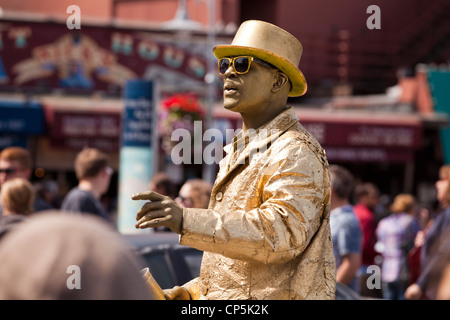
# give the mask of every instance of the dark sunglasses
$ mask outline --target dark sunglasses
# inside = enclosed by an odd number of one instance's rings
[[[276,69],[276,67],[269,63],[254,57],[248,56],[236,56],[238,57],[229,58],[227,57],[219,59],[218,64],[219,74],[223,76],[230,66],[231,65],[237,74],[243,74],[247,73],[250,69],[251,64],[253,61],[260,64],[264,65],[268,67]]]
[[[0,173],[4,173],[8,175],[8,174],[12,174],[18,171],[18,169],[10,168],[0,168]]]

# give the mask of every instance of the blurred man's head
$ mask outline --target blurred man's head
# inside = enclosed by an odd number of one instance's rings
[[[75,171],[78,181],[88,180],[93,182],[101,188],[100,193],[106,192],[109,186],[111,176],[113,172],[112,168],[109,167],[108,162],[109,164],[108,156],[104,153],[97,149],[93,148],[85,148],[78,154],[75,160]]]
[[[2,272],[0,272],[0,300],[134,300],[143,299],[148,300],[153,298],[149,289],[139,271],[145,263],[123,241],[119,234],[101,219],[92,215],[74,215],[57,211],[46,211],[28,218],[4,238],[0,247],[0,261],[2,261]]]
[[[337,165],[330,165],[329,170],[331,181],[331,189],[334,196],[340,199],[350,200],[353,191],[354,185],[354,178],[352,174],[345,168],[341,166]]]
[[[184,183],[179,192],[179,194],[176,200],[179,204],[186,208],[208,208],[210,197],[211,195],[212,185],[206,181],[199,179],[192,179]]]
[[[355,189],[355,194],[357,198],[358,203],[362,204],[369,208],[369,209],[374,210],[379,201],[380,197],[380,193],[378,188],[375,184],[371,183],[364,183],[357,185]]]
[[[30,179],[32,170],[32,164],[31,157],[29,151],[21,147],[9,147],[0,152],[0,189],[5,182],[11,179],[16,178]]]

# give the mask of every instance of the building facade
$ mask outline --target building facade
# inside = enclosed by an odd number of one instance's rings
[[[76,22],[76,10],[69,10],[74,1],[64,0],[21,1],[5,0],[1,2],[0,31],[0,149],[10,145],[22,145],[32,150],[35,165],[44,176],[35,175],[34,180],[55,178],[66,191],[76,182],[73,170],[73,160],[77,152],[86,145],[98,147],[111,155],[114,167],[118,169],[124,84],[131,79],[153,80],[160,84],[159,101],[177,92],[194,93],[210,115],[210,125],[236,130],[240,125],[239,116],[221,110],[221,80],[215,75],[215,62],[210,49],[216,44],[229,43],[241,21],[259,19],[274,23],[294,34],[302,42],[304,50],[300,64],[309,84],[308,93],[303,97],[288,100],[295,108],[302,124],[316,136],[327,152],[330,163],[339,163],[349,167],[359,180],[375,181],[383,192],[392,196],[400,192],[426,194],[437,175],[437,167],[448,161],[441,131],[447,127],[449,106],[445,101],[436,106],[433,89],[437,86],[429,80],[430,68],[416,72],[418,63],[441,64],[450,60],[450,31],[449,2],[445,0],[422,1],[416,0],[379,0],[371,2],[380,9],[381,29],[368,29],[367,22],[372,13],[367,11],[369,4],[363,1],[303,0],[161,0],[141,1],[121,0],[75,1],[80,11],[80,29],[68,27]],[[174,170],[178,182],[204,173],[205,164],[187,164]],[[113,197],[117,187],[113,182],[110,192]],[[160,153],[160,163],[166,163],[165,155]]]

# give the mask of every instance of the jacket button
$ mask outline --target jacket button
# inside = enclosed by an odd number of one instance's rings
[[[223,197],[223,193],[219,191],[220,192],[216,193],[215,197],[216,201],[221,201]]]

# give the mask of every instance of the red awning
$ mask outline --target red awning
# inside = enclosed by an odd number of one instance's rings
[[[421,147],[423,131],[422,119],[418,115],[410,114],[351,111],[343,110],[308,109],[294,108],[301,123],[320,143],[324,147],[329,161],[360,162],[371,162],[382,163],[386,162],[405,163],[413,160],[415,150]],[[240,121],[240,114],[217,108],[214,113],[215,118],[225,118],[234,123]]]
[[[97,101],[93,99],[88,100],[84,99],[43,99],[43,107],[48,130],[47,133],[52,147],[76,150],[81,150],[84,146],[95,147],[107,152],[117,152],[119,149],[121,126],[121,113],[122,107],[121,102],[111,101]]]
[[[364,162],[408,162],[413,160],[415,150],[422,146],[422,123],[419,116],[411,114],[388,113],[336,111],[321,110],[320,111],[300,109],[296,111],[302,125],[317,138],[326,151],[329,161]]]
[[[411,114],[370,112],[316,109],[306,109],[296,108],[295,110],[303,126],[316,137],[327,153],[329,162],[339,161],[352,162],[390,162],[405,163],[413,160],[415,150],[421,147],[422,143],[423,127],[421,118],[417,115]],[[52,146],[77,150],[87,145],[100,148],[106,151],[114,152],[118,150],[120,137],[122,101],[118,100],[109,101],[92,99],[76,100],[64,99],[47,99],[42,101],[49,135]],[[227,119],[230,123],[232,128],[240,127],[241,119],[239,114],[218,107],[213,114],[215,119]]]

